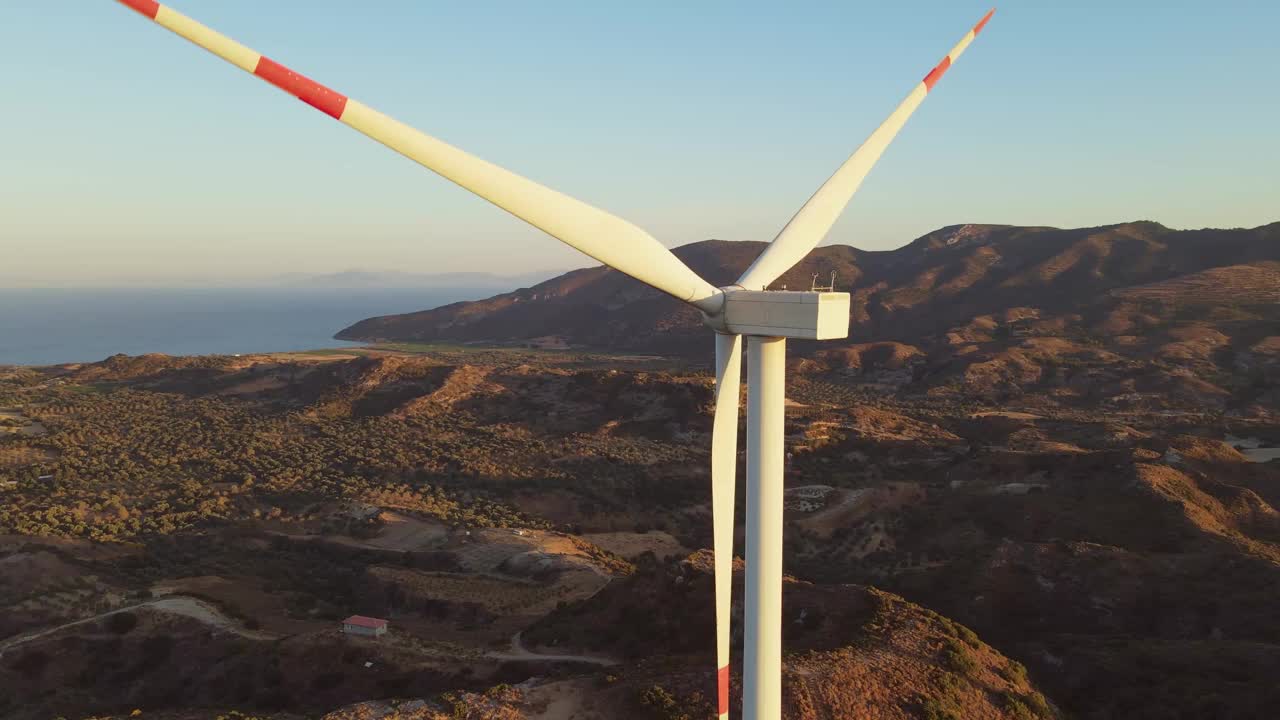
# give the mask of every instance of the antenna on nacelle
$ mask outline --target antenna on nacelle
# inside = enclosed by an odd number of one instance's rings
[[[825,286],[820,285],[818,280],[819,274],[816,273],[812,276],[811,291],[816,292],[833,292],[834,290],[836,279],[836,271],[832,270],[830,277],[829,284]]]

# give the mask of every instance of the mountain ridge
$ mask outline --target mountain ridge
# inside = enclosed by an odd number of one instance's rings
[[[1280,262],[1280,222],[1249,229],[1173,230],[1153,221],[1135,221],[1091,228],[966,224],[942,227],[892,251],[865,251],[845,245],[820,246],[775,282],[773,288],[808,288],[813,274],[824,280],[835,271],[837,289],[851,292],[850,339],[862,342],[933,343],[973,317],[1027,307],[1050,315],[1077,314],[1087,323],[1140,299],[1117,292],[1214,269]],[[647,350],[677,354],[696,352],[706,345],[698,312],[608,267],[578,269],[537,284],[474,302],[458,303],[412,313],[365,319],[336,333],[336,339],[372,342],[443,341],[509,343],[556,335],[570,345],[620,350]],[[672,251],[709,282],[721,286],[732,283],[765,246],[765,242],[712,240],[680,246]]]

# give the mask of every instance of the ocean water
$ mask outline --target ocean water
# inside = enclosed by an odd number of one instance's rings
[[[458,301],[480,299],[500,292],[494,289],[221,289],[0,289],[0,364],[34,365],[97,361],[119,352],[132,355],[154,352],[176,355],[248,353],[342,347],[356,344],[331,339],[336,332],[359,320],[372,316],[418,311]]]

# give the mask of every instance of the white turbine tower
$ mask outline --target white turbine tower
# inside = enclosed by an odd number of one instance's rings
[[[824,238],[878,158],[938,80],[985,26],[994,10],[980,20],[798,212],[735,284],[718,289],[697,275],[651,235],[624,220],[468,154],[325,87],[153,0],[118,0],[162,26],[398,152],[599,261],[701,310],[706,324],[716,332],[716,401],[711,453],[714,571],[716,594],[718,715],[728,717],[729,645],[735,473],[742,336],[748,337],[747,506],[743,716],[749,720],[777,720],[781,714],[781,635],[785,359],[786,338],[837,339],[848,335],[849,297],[847,293],[766,291],[767,286],[805,257]]]

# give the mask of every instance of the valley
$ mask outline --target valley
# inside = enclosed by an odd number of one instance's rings
[[[613,272],[586,269],[527,292],[369,323],[386,342],[334,352],[205,357],[115,356],[94,364],[0,368],[0,717],[194,717],[363,718],[708,718],[714,698],[709,453],[713,383],[697,323]],[[1280,256],[1274,228],[1175,235],[1135,223],[1091,232],[961,225],[923,238],[889,259],[822,247],[797,274],[847,254],[856,298],[848,344],[795,344],[787,389],[784,702],[788,718],[1158,718],[1265,717],[1280,701],[1272,679],[1280,668],[1280,458],[1280,317],[1269,276]],[[754,247],[711,243],[682,248],[729,275]],[[626,317],[616,338],[583,337],[574,319],[595,312]],[[390,620],[386,637],[344,636],[340,624],[352,614]],[[641,353],[636,338],[655,341],[664,354]]]

